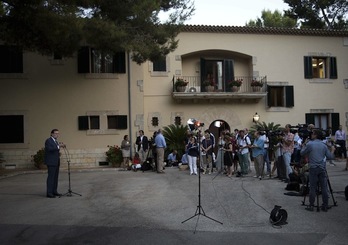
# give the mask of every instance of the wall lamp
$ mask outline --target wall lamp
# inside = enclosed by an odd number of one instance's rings
[[[253,117],[253,122],[255,123],[259,121],[260,117],[257,113],[257,111]]]

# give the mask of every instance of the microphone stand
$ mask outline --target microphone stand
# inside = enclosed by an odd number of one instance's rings
[[[71,177],[70,166],[70,155],[67,148],[65,147],[63,147],[65,155],[66,155],[68,166],[68,181],[69,185],[68,192],[67,192],[61,196],[67,196],[71,197],[73,193],[74,194],[79,196],[83,196],[80,194],[72,191],[71,186],[71,180],[70,175]]]
[[[187,219],[181,222],[184,223],[189,220],[197,216],[198,216],[198,218],[197,222],[198,222],[200,214],[201,215],[205,217],[218,223],[223,224],[223,223],[212,218],[206,215],[204,211],[202,206],[201,205],[201,172],[199,168],[198,175],[199,179],[198,184],[198,205],[195,214]],[[200,152],[200,131],[198,131],[198,148]],[[198,160],[200,166],[200,154],[198,154]]]

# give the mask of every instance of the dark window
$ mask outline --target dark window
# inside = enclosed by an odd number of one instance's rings
[[[23,53],[21,49],[15,46],[0,45],[0,73],[23,73]]]
[[[220,91],[232,91],[230,90],[229,90],[227,85],[229,81],[235,78],[234,71],[234,62],[232,59],[218,60],[207,60],[203,58],[200,59],[201,79],[201,83],[202,83],[207,80],[211,81],[215,83],[215,88]],[[203,86],[202,85],[203,90],[201,91],[205,91],[205,87]]]
[[[100,129],[100,120],[99,116],[89,116],[90,124],[90,129]]]
[[[267,93],[268,99],[268,106],[271,107],[293,107],[294,105],[294,93],[293,86],[269,86],[267,87],[268,91],[268,95]]]
[[[24,116],[22,115],[3,115],[5,116],[0,116],[0,126],[1,124],[0,131],[0,143],[24,143]]]
[[[125,73],[126,71],[125,56],[125,52],[118,52],[114,54],[97,50],[89,47],[81,47],[78,53],[78,72],[81,73]]]
[[[166,59],[164,58],[165,59],[161,59],[153,62],[153,71],[163,72],[167,71]]]
[[[107,121],[108,129],[117,129],[117,116],[107,116]]]
[[[336,57],[317,57],[305,56],[304,59],[304,75],[306,79],[319,78],[324,78],[337,79],[337,66]]]
[[[175,116],[175,125],[181,125],[181,117],[177,116],[176,118]]]
[[[309,124],[314,124],[316,128],[320,128],[324,130],[326,130],[331,127],[332,128],[332,132],[333,134],[338,130],[339,126],[339,113],[307,113],[305,114],[306,122],[304,123]]]
[[[62,60],[63,58],[63,56],[61,54],[54,52],[53,57],[54,60]]]
[[[158,117],[153,117],[152,120],[152,126],[156,127],[157,125],[158,127],[159,123]]]

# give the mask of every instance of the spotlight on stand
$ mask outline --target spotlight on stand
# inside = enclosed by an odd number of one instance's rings
[[[187,122],[188,126],[191,131],[200,127],[203,127],[204,125],[204,123],[202,123],[199,121],[193,118],[190,118]]]
[[[194,130],[195,127],[194,126],[197,120],[193,118],[190,118],[187,122],[188,128],[189,126],[190,131]]]
[[[257,111],[253,117],[253,122],[255,123],[259,121],[260,117],[257,113]]]

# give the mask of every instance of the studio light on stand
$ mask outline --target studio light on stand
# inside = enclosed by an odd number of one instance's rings
[[[221,224],[223,224],[223,223],[212,218],[206,215],[201,205],[201,172],[199,167],[198,176],[198,205],[195,214],[182,222],[183,223],[197,216],[199,220],[199,216],[202,215],[207,218]],[[204,124],[193,118],[192,118],[187,121],[187,123],[190,130],[191,131],[197,131],[197,135],[198,149],[200,151],[200,133],[201,133],[199,128],[204,126]],[[198,163],[200,163],[200,153],[198,155]]]
[[[257,113],[257,111],[253,117],[253,122],[256,123],[259,121],[260,117]]]

